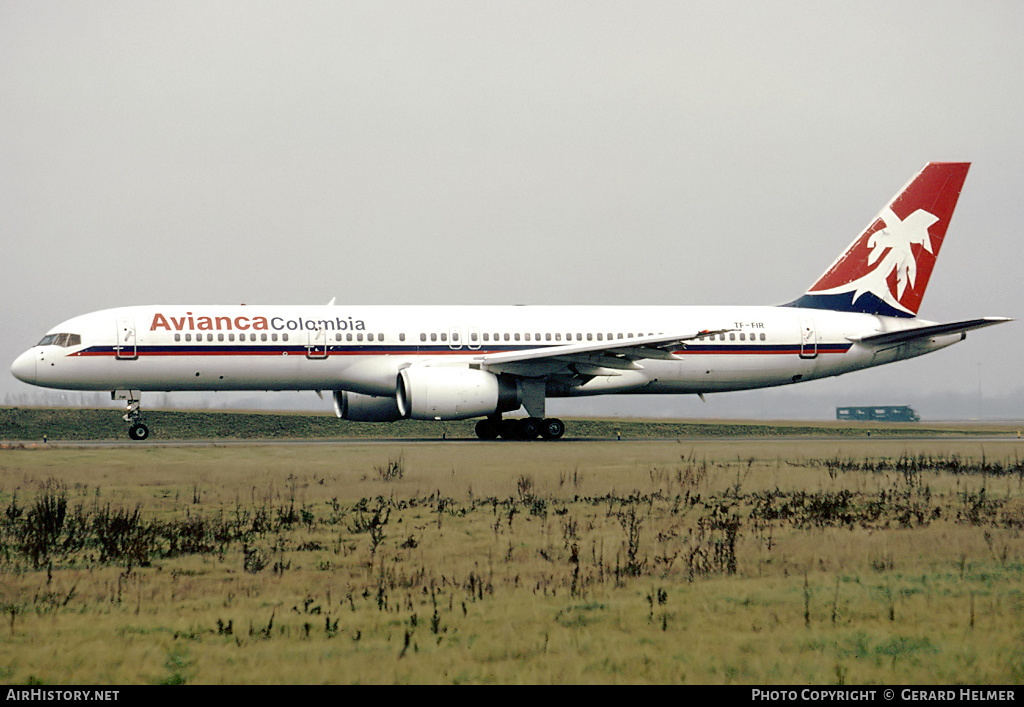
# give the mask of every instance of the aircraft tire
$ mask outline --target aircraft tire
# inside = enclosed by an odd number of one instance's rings
[[[484,440],[494,440],[499,436],[500,428],[500,423],[487,419],[482,419],[476,423],[475,432],[478,438]]]
[[[149,431],[147,426],[141,423],[136,423],[131,426],[128,431],[128,434],[131,439],[137,441],[144,441],[149,435]]]
[[[523,419],[518,421],[519,425],[519,429],[520,439],[527,440],[535,439],[540,435],[541,429],[541,420],[532,417]]]
[[[498,424],[499,435],[504,439],[511,440],[520,439],[520,435],[519,420],[505,419]]]
[[[556,440],[563,436],[565,429],[565,425],[560,419],[554,418],[548,418],[543,420],[540,431],[541,436],[546,440]]]

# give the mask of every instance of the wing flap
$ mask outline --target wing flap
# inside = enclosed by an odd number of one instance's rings
[[[552,360],[585,366],[594,366],[619,370],[642,370],[643,366],[632,360],[615,356],[606,356],[599,354],[569,354],[556,357]]]

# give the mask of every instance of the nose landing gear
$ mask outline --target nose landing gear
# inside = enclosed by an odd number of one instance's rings
[[[141,404],[140,400],[141,392],[134,390],[120,390],[113,391],[111,395],[112,399],[117,399],[126,400],[126,413],[121,417],[124,421],[130,423],[128,434],[129,438],[135,441],[144,441],[149,435],[149,429],[142,421]]]

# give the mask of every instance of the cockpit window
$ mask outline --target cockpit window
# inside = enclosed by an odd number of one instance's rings
[[[63,333],[47,334],[36,346],[50,346],[71,347],[81,345],[81,336],[77,334]]]

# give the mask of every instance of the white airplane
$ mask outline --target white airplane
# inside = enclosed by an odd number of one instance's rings
[[[180,306],[133,306],[90,313],[61,323],[12,363],[12,375],[32,385],[72,390],[111,391],[113,398],[126,400],[130,438],[143,441],[150,433],[142,421],[140,399],[142,391],[200,391],[299,390],[332,391],[337,417],[355,421],[452,420],[482,417],[475,428],[479,438],[558,439],[566,429],[561,420],[545,417],[545,398],[614,394],[703,394],[783,385],[823,378],[922,355],[963,340],[967,331],[1008,321],[996,316],[941,324],[916,319],[919,307],[970,163],[930,163],[907,184],[802,297],[781,306],[347,306]],[[523,406],[527,418],[501,419]]]

